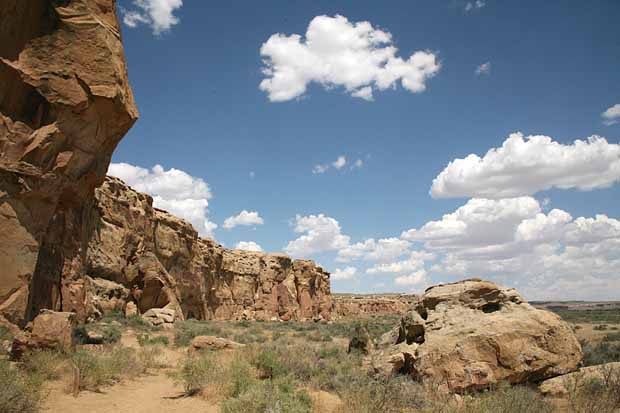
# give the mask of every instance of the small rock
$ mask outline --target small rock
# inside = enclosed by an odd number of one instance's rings
[[[192,340],[191,345],[194,350],[201,350],[210,349],[214,350],[233,349],[240,348],[246,345],[239,343],[226,339],[213,336],[197,336]]]

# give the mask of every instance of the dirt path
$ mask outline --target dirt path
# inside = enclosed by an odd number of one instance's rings
[[[83,391],[75,398],[70,394],[65,393],[66,384],[60,382],[54,383],[50,389],[50,393],[44,402],[43,411],[52,412],[75,413],[111,413],[124,412],[141,413],[164,412],[189,412],[194,411],[219,413],[219,407],[211,404],[206,401],[196,397],[182,397],[182,389],[175,385],[173,381],[164,374],[145,376],[129,381],[123,382],[105,389],[102,393]]]

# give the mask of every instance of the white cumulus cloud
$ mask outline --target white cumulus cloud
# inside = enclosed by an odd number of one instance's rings
[[[601,115],[603,119],[603,123],[608,126],[615,124],[620,123],[620,104],[615,104],[604,111]]]
[[[482,0],[477,0],[473,2],[467,2],[465,5],[465,11],[468,12],[475,9],[480,9],[486,6],[486,2]]]
[[[399,276],[394,279],[396,285],[406,286],[419,287],[426,286],[429,281],[425,270],[420,270],[408,275]]]
[[[190,222],[202,236],[213,236],[213,230],[218,226],[208,220],[208,201],[212,196],[208,185],[203,179],[192,176],[181,170],[173,168],[166,170],[160,165],[155,165],[151,170],[125,163],[111,163],[107,174],[120,178],[135,190],[149,194],[153,197],[153,206],[167,211]]]
[[[332,273],[330,278],[333,280],[349,280],[354,278],[357,272],[357,268],[350,266],[347,267],[343,269],[337,269]]]
[[[345,246],[338,251],[338,255],[336,259],[339,262],[347,262],[355,260],[359,260],[385,262],[391,261],[407,253],[410,246],[408,241],[397,238],[388,238],[376,240],[371,238],[364,241]]]
[[[240,241],[235,245],[235,249],[257,252],[263,252],[263,250],[261,246],[255,242],[251,241]]]
[[[501,147],[491,149],[482,157],[472,154],[463,159],[454,159],[433,181],[430,192],[434,198],[466,197],[495,198],[514,197],[524,195],[529,195],[552,188],[589,190],[608,187],[620,180],[620,145],[608,143],[604,137],[593,136],[585,140],[577,140],[570,144],[562,144],[549,137],[540,135],[524,137],[522,133],[513,133],[504,142]]]
[[[179,23],[178,17],[174,15],[175,10],[181,8],[183,4],[183,0],[133,0],[134,9],[130,10],[120,9],[123,16],[123,22],[129,27],[134,28],[139,24],[144,24],[149,25],[152,29],[154,34],[158,35],[169,30],[173,26]]]
[[[425,250],[435,254],[436,260],[428,271],[436,276],[470,277],[475,276],[492,279],[516,287],[530,299],[611,299],[620,284],[618,273],[620,266],[620,220],[603,215],[574,218],[565,211],[555,208],[545,214],[537,201],[532,196],[497,200],[483,199],[472,199],[452,213],[446,215],[440,220],[430,222],[417,229],[406,231],[401,235],[408,240],[423,243]],[[407,271],[416,269],[415,262],[409,264],[405,262],[372,269],[371,273],[386,272],[390,269]]]
[[[373,91],[394,88],[399,81],[404,88],[413,93],[423,92],[426,88],[426,81],[439,71],[440,65],[434,53],[427,51],[416,51],[407,60],[397,56],[398,49],[392,44],[392,35],[388,32],[375,28],[367,21],[351,22],[344,16],[337,15],[333,17],[321,15],[313,18],[308,27],[304,38],[298,34],[286,35],[281,33],[273,34],[261,47],[260,52],[264,59],[265,66],[262,73],[267,77],[260,82],[260,89],[267,92],[270,101],[275,102],[287,101],[302,96],[306,91],[309,83],[315,82],[328,89],[342,86],[350,95],[371,101]]]
[[[237,226],[244,226],[261,225],[265,222],[262,217],[260,217],[259,213],[255,211],[242,210],[239,214],[226,218],[223,224],[223,228],[227,229],[231,229]]]
[[[486,75],[490,74],[491,70],[491,62],[486,62],[476,67],[475,74],[478,75]]]
[[[350,237],[341,233],[341,229],[337,220],[323,214],[304,216],[296,215],[294,230],[297,233],[304,233],[300,237],[288,243],[284,250],[290,255],[297,257],[302,257],[321,252],[338,250],[349,245]]]

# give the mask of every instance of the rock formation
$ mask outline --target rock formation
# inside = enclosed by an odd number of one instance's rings
[[[411,307],[411,305],[417,296],[409,294],[362,294],[358,295],[352,294],[333,294],[332,297],[334,304],[334,316],[343,318],[374,316],[404,315]]]
[[[117,179],[108,179],[94,197],[94,190],[102,184],[113,150],[138,117],[129,85],[114,0],[3,0],[0,4],[0,229],[0,322],[17,324],[23,327],[43,309],[75,312],[78,321],[82,322],[113,310],[143,313],[150,309],[167,307],[181,318],[329,319],[331,309],[328,274],[309,261],[294,261],[283,255],[226,250],[213,241],[200,239],[191,225],[165,212],[153,209],[151,197],[133,191]]]
[[[117,178],[108,177],[102,186],[96,189],[95,202],[89,219],[94,229],[87,249],[85,272],[87,276],[73,285],[64,299],[71,311],[75,311],[81,321],[96,315],[103,308],[114,308],[107,297],[113,297],[135,303],[141,314],[152,308],[168,308],[176,311],[177,317],[203,319],[225,319],[290,320],[330,319],[332,307],[328,274],[309,260],[292,260],[285,255],[226,249],[210,239],[201,239],[190,223],[152,207],[152,197],[133,190]],[[93,285],[117,285],[95,291]],[[102,298],[100,291],[120,291],[116,294],[106,293]],[[129,291],[127,297],[122,290]]]
[[[0,4],[0,229],[0,314],[11,322],[23,326],[45,308],[58,310],[67,306],[62,298],[75,282],[83,282],[86,247],[90,229],[87,221],[92,205],[94,188],[102,183],[113,151],[120,140],[137,119],[137,111],[127,77],[123,48],[113,0],[3,0]]]
[[[541,380],[574,371],[582,359],[581,347],[570,326],[553,313],[534,308],[523,300],[514,289],[506,289],[489,282],[472,279],[429,288],[414,304],[412,310],[402,318],[399,326],[382,337],[379,350],[373,354],[370,361],[375,371],[385,374],[397,373],[410,375],[413,379],[436,381],[448,390],[459,391],[484,388],[501,381],[516,383]]]

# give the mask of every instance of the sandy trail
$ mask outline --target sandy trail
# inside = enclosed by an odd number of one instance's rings
[[[213,412],[219,412],[219,407],[197,397],[182,397],[182,389],[163,373],[155,375],[145,376],[129,381],[125,381],[105,389],[101,393],[82,391],[76,399],[70,394],[65,393],[66,384],[58,382],[51,387],[49,395],[44,402],[43,411],[54,412],[107,413],[126,412],[139,413],[162,412],[186,412],[190,411]]]
[[[108,413],[125,412],[138,413],[199,411],[208,413],[220,411],[218,406],[198,397],[183,397],[183,389],[167,376],[165,370],[160,370],[151,374],[131,379],[126,379],[115,385],[103,388],[101,392],[82,391],[76,398],[66,391],[71,386],[66,382],[59,381],[51,383],[48,388],[49,393],[44,401],[42,410],[46,412],[81,413]],[[172,368],[182,356],[184,352],[168,347],[163,350],[162,356],[164,363]],[[130,330],[122,334],[121,345],[128,347],[139,348],[135,332]],[[164,331],[161,335],[167,335],[171,340],[172,334]]]

